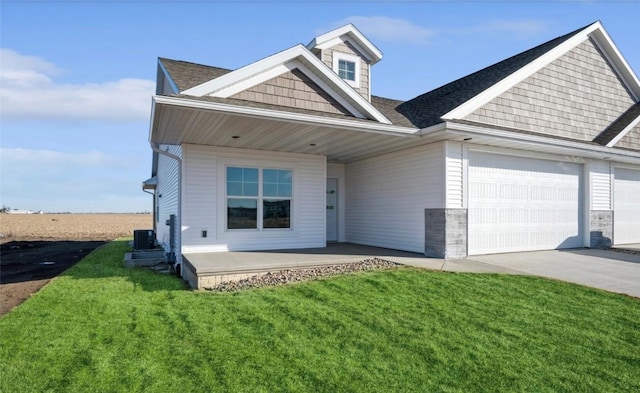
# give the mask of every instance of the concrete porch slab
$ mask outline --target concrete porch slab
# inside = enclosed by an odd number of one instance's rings
[[[194,267],[197,274],[232,274],[271,271],[294,268],[306,268],[336,264],[357,262],[365,259],[378,258],[392,261],[403,264],[417,266],[439,270],[443,264],[443,259],[428,258],[421,254],[354,244],[346,243],[330,243],[327,247],[319,248],[284,250],[204,253],[196,253],[184,254],[183,258]]]
[[[367,259],[378,258],[410,266],[432,270],[457,272],[520,274],[524,273],[507,267],[466,259],[451,259],[447,260],[427,257],[423,254],[388,249],[348,243],[330,243],[326,247],[320,248],[264,251],[227,252],[205,253],[191,253],[183,255],[182,277],[194,288],[206,288],[227,281],[234,281],[244,279],[256,274],[296,268],[311,268],[324,266],[358,262]]]

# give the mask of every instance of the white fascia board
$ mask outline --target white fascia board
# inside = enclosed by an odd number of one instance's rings
[[[333,85],[337,87],[338,91],[344,93],[348,98],[354,102],[355,106],[359,107],[362,113],[369,115],[375,120],[385,124],[391,124],[391,122],[369,102],[336,73],[317,57],[312,54],[306,47],[301,46],[304,50],[302,58],[311,65],[313,69],[317,70],[319,74],[323,76],[330,81]],[[329,89],[326,93],[330,93],[334,89]]]
[[[161,61],[162,60],[158,59],[158,65],[163,73],[164,76],[166,80],[168,80],[171,87],[174,91],[172,92],[176,94],[179,93],[179,89],[177,85],[164,65]]]
[[[382,123],[389,124],[392,123],[369,102],[351,87],[303,45],[298,45],[261,60],[184,91],[180,94],[200,97],[209,95],[214,97],[227,98],[241,91],[264,82],[290,70],[290,66],[297,60],[303,59],[305,63],[309,64],[316,72],[307,67],[301,70],[316,83],[321,79],[315,74],[320,74],[336,88],[331,88],[326,82],[318,83],[322,88],[355,116],[365,118],[370,117]],[[351,105],[346,101],[352,101]]]
[[[148,141],[152,141],[154,127],[156,110],[156,101],[157,103],[156,97],[160,97],[158,96],[153,96],[151,102],[151,110],[149,126]]]
[[[355,116],[361,118],[367,118],[363,114],[340,95],[338,94],[323,81],[318,76],[297,60],[292,60],[285,64],[278,65],[264,72],[259,74],[252,78],[247,79],[231,85],[219,90],[210,96],[224,98],[228,98],[243,91],[293,70],[298,69],[302,72],[346,109]]]
[[[254,117],[259,117],[268,119],[294,122],[352,130],[407,137],[419,137],[418,129],[373,122],[363,122],[329,117],[289,112],[226,104],[193,100],[177,97],[153,96],[154,110],[157,105],[168,105],[195,109],[208,110]]]
[[[612,66],[617,74],[634,97],[636,101],[640,101],[640,81],[637,76],[615,44],[609,35],[599,22],[596,22],[599,28],[593,31],[591,35],[596,45],[604,55]]]
[[[639,116],[635,119],[626,127],[615,137],[605,146],[610,147],[614,147],[615,144],[619,141],[629,132],[637,125],[640,124],[640,116]]]
[[[513,142],[519,142],[524,145],[529,144],[543,145],[563,148],[573,153],[578,156],[587,156],[592,158],[596,155],[601,159],[609,159],[613,160],[614,156],[623,157],[628,160],[630,159],[640,164],[640,152],[636,152],[628,150],[618,149],[586,143],[578,141],[568,141],[545,136],[517,133],[512,131],[498,130],[488,127],[465,124],[446,122],[447,132],[471,136],[473,134],[480,136],[493,137],[506,140]]]
[[[281,65],[294,58],[301,55],[303,46],[298,45],[293,47],[228,73],[209,81],[193,87],[189,89],[182,91],[181,94],[199,97],[210,95],[214,95],[218,91],[233,84],[238,83],[246,79],[254,76],[279,65]]]
[[[336,91],[329,86],[320,78],[317,75],[304,65],[298,61],[292,62],[293,66],[301,71],[322,89],[346,109],[357,117],[362,118],[367,118],[363,114],[340,95],[336,93]]]
[[[344,26],[318,36],[313,39],[306,47],[311,50],[312,48],[325,49],[338,44],[343,41],[342,36],[347,36],[346,39],[360,51],[368,57],[368,59],[372,64],[377,62],[382,59],[382,52],[369,40],[352,24],[348,24]]]
[[[600,23],[596,22],[557,46],[533,61],[469,100],[440,117],[445,120],[449,120],[462,119],[474,112],[478,109],[535,73],[551,63],[587,39],[592,32],[602,28]]]

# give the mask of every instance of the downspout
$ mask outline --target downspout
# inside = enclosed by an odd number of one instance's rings
[[[155,190],[153,191],[149,191],[143,188],[142,191],[151,195],[152,195],[153,199],[153,208],[152,212],[153,230],[155,234],[157,230],[156,225],[156,218],[155,220],[156,214],[156,203]],[[154,240],[154,245],[155,243],[155,238]]]
[[[182,161],[180,157],[167,151],[164,151],[160,148],[158,143],[152,142],[150,140],[150,145],[153,151],[172,159],[176,160],[178,167],[178,180],[177,184],[178,188],[177,193],[177,217],[176,230],[181,231],[182,227],[181,222],[182,213],[181,215],[182,207]],[[177,261],[175,246],[176,245],[172,245],[170,251],[176,258],[176,271],[180,277],[181,275],[181,270]],[[181,251],[182,239],[182,235],[180,232],[180,253]]]

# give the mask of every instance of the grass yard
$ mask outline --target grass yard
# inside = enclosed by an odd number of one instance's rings
[[[406,268],[338,277],[284,287],[269,288],[229,294],[188,291],[178,279],[142,270],[128,270],[121,267],[126,241],[115,241],[94,252],[23,304],[0,319],[0,391],[5,392],[279,392],[408,392],[413,391],[472,392],[521,391],[539,392],[586,391],[617,392],[640,391],[640,300],[564,283],[531,277],[430,272]]]

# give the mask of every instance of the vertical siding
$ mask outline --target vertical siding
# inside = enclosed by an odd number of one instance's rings
[[[217,155],[211,155],[194,145],[184,144],[184,170],[183,209],[184,234],[184,247],[188,248],[197,245],[207,246],[212,240],[217,238],[217,212],[215,203],[218,193],[218,182]],[[207,237],[202,237],[202,231],[207,231]]]
[[[179,165],[176,160],[159,153],[158,162],[158,170],[157,174],[158,180],[157,192],[156,190],[159,211],[158,220],[156,223],[156,237],[158,242],[162,245],[166,252],[170,252],[170,236],[169,227],[165,224],[171,215],[175,214],[178,220],[176,235],[176,256],[180,259],[180,244],[181,244],[179,212],[178,206],[179,200],[178,194],[179,190],[178,183],[180,181],[179,170]],[[166,151],[179,157],[182,157],[182,151],[181,146],[173,145],[160,145],[161,150]]]
[[[599,161],[597,162],[592,162],[588,165],[589,171],[589,180],[591,196],[591,210],[612,210],[611,195],[612,195],[611,182],[611,167],[609,162]]]
[[[423,253],[424,251],[425,231],[424,208],[442,208],[444,204],[444,191],[443,144],[439,143],[406,150],[348,164],[347,169],[347,241],[355,243]]]
[[[325,247],[326,226],[325,222],[326,162],[325,156],[295,154],[191,145],[184,145],[185,152],[184,165],[185,181],[183,211],[183,253],[246,250],[260,250],[294,248]],[[293,169],[293,182],[292,219],[292,230],[236,231],[225,229],[225,169],[227,165],[269,168],[284,168]],[[202,230],[207,230],[207,238],[202,237]]]
[[[463,191],[463,150],[462,143],[458,142],[446,142],[445,147],[446,154],[445,157],[446,183],[446,208],[464,208]]]
[[[596,47],[592,41],[587,40],[575,48],[470,115],[465,119],[484,123],[583,140],[591,141],[635,102],[619,79],[611,66]]]

